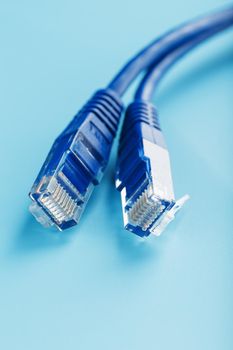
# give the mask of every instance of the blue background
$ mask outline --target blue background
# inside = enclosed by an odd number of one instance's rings
[[[0,102],[1,127],[0,148],[1,169],[0,174],[0,348],[5,350],[70,349],[90,350],[94,349],[129,350],[133,349],[226,350],[233,348],[233,208],[232,115],[233,65],[232,30],[222,35],[200,48],[176,66],[163,82],[155,100],[160,111],[161,121],[171,155],[175,187],[177,198],[186,193],[190,193],[191,199],[177,218],[160,238],[141,243],[135,236],[123,230],[120,197],[113,185],[116,146],[113,151],[110,166],[100,186],[95,190],[79,226],[63,233],[54,233],[39,226],[27,212],[28,202],[27,193],[54,139],[94,90],[105,85],[126,60],[157,35],[187,19],[223,5],[222,1],[204,0],[144,1],[18,1],[1,1],[0,22]],[[129,102],[132,95],[131,89],[124,102]]]

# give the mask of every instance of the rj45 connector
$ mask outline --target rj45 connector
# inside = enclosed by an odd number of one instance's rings
[[[98,184],[108,161],[111,148],[114,139],[121,114],[122,108],[121,101],[113,91],[107,89],[98,91],[86,105],[81,110],[56,140],[53,145],[31,190],[30,195],[33,202],[30,208],[31,212],[40,223],[47,227],[54,224],[60,231],[76,224],[79,220],[92,191],[94,186]]]
[[[156,235],[160,235],[168,223],[173,219],[175,214],[189,197],[185,196],[180,200],[175,202],[169,156],[161,130],[157,118],[157,113],[153,105],[149,103],[140,101],[136,101],[130,105],[126,112],[125,120],[123,125],[120,142],[117,168],[116,187],[121,193],[123,215],[125,228],[133,232],[142,237],[152,234]]]

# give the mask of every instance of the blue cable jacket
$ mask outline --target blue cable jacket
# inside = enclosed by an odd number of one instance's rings
[[[193,49],[203,42],[216,34],[232,25],[233,25],[233,20],[223,26],[217,27],[210,31],[204,34],[173,51],[166,56],[157,64],[150,67],[148,71],[142,80],[135,94],[135,100],[151,101],[156,88],[157,88],[158,84],[167,71],[180,59]]]
[[[224,25],[232,22],[233,16],[233,5],[231,7],[201,18],[192,21],[182,25],[168,32],[154,41],[135,56],[128,62],[109,84],[108,87],[116,92],[120,96],[124,94],[124,93],[132,82],[138,75],[142,71],[150,66],[158,60],[164,57],[168,53],[173,50],[178,46],[183,45],[208,31],[213,29],[218,26]]]

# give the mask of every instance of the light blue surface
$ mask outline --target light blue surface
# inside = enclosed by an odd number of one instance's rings
[[[232,111],[233,69],[232,30],[196,51],[177,66],[165,80],[155,101],[160,111],[162,125],[171,154],[175,187],[177,197],[189,192],[192,198],[161,238],[142,243],[122,229],[120,197],[113,187],[115,151],[107,173],[101,185],[96,189],[79,226],[67,232],[57,234],[43,229],[29,215],[27,194],[53,140],[94,90],[105,85],[128,58],[157,35],[180,22],[223,4],[222,1],[198,0],[187,2],[183,0],[155,2],[151,0],[135,1],[54,1],[6,1],[1,3],[0,20],[1,53],[0,57],[1,143],[0,206],[0,348],[4,350],[70,349],[89,350],[173,349],[182,350],[229,350],[233,348],[233,217],[232,152],[233,115]]]

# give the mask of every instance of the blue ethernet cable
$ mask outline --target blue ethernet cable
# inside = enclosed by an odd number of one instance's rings
[[[146,237],[152,234],[159,236],[170,222],[174,219],[176,213],[183,205],[189,197],[187,195],[176,201],[174,194],[169,155],[159,123],[157,110],[151,101],[158,84],[167,71],[180,59],[201,43],[210,37],[225,29],[226,26],[218,27],[179,47],[170,53],[156,65],[150,67],[141,82],[135,94],[134,102],[129,105],[126,114],[120,137],[116,177],[116,188],[121,192],[122,206],[124,225],[126,229],[142,237]]]
[[[218,26],[225,25],[232,25],[233,6],[230,7],[201,18],[195,19],[179,26],[161,36],[143,49],[130,60],[120,71],[109,84],[109,88],[117,92],[121,97],[140,72],[152,65],[154,65],[170,52],[179,46],[189,42],[191,40],[198,36],[203,34],[209,30],[211,30]]]
[[[203,42],[208,39],[229,27],[229,25],[223,26],[225,25],[214,28],[213,30],[206,33],[198,37],[192,41],[182,46],[171,52],[166,56],[156,65],[152,65],[144,76],[139,85],[136,91],[135,96],[135,100],[151,101],[156,90],[160,82],[163,77],[168,71],[168,70],[172,68],[174,64]]]
[[[117,131],[123,108],[121,97],[131,83],[140,72],[161,59],[178,45],[184,44],[191,40],[212,30],[217,26],[228,25],[233,22],[233,7],[181,26],[159,38],[131,60],[113,80],[106,89],[99,90],[93,96],[76,115],[55,141],[30,191],[31,204],[30,211],[40,223],[46,227],[56,226],[60,231],[77,224],[82,214],[94,187],[100,182],[109,159],[112,144]]]

